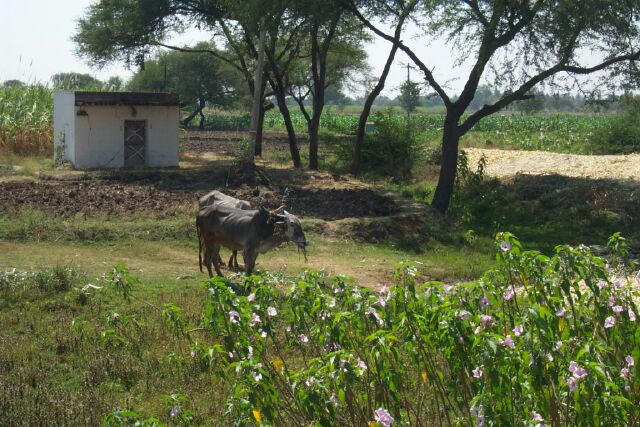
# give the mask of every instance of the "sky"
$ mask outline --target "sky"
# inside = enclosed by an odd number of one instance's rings
[[[76,22],[94,0],[21,0],[0,0],[0,8],[4,17],[0,30],[0,82],[15,79],[30,83],[48,83],[52,75],[61,72],[73,72],[88,73],[101,80],[105,80],[112,76],[119,76],[126,80],[134,73],[119,62],[103,68],[96,68],[75,55],[75,46],[71,39],[76,30]],[[453,57],[443,43],[436,42],[429,46],[416,39],[414,30],[410,29],[402,39],[433,67],[435,76],[443,81],[450,81],[450,93],[459,93],[463,83],[462,79],[454,80],[461,75],[452,74],[453,66]],[[377,38],[366,46],[373,75],[379,75],[387,58],[391,46],[388,42]],[[401,64],[409,62],[404,54],[399,53],[387,81],[387,86],[383,94],[392,97],[397,94],[397,89],[406,78],[407,70]],[[173,40],[174,43],[188,45],[208,38],[207,34],[193,29]],[[411,71],[412,80],[419,80],[418,71]],[[350,93],[351,96],[363,96],[364,88],[357,93]],[[461,69],[467,71],[468,66]]]

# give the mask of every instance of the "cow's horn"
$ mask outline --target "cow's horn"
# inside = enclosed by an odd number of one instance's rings
[[[280,212],[280,211],[284,211],[284,210],[286,206],[284,205],[281,206],[271,212],[274,214],[276,214]]]

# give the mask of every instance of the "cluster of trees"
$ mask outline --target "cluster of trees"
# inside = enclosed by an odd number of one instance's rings
[[[358,173],[365,124],[373,103],[381,92],[398,51],[404,52],[418,71],[421,81],[444,107],[446,113],[443,125],[441,172],[432,204],[444,213],[450,204],[456,173],[459,139],[481,119],[523,101],[529,101],[541,83],[569,81],[576,76],[598,74],[606,85],[629,85],[638,82],[640,0],[613,2],[606,0],[586,0],[577,3],[558,0],[515,1],[511,0],[480,1],[468,0],[457,2],[417,0],[175,0],[101,0],[92,5],[80,20],[75,38],[79,53],[98,65],[120,60],[141,66],[159,48],[192,53],[207,53],[241,74],[248,93],[258,95],[256,151],[260,151],[260,119],[272,104],[267,100],[273,98],[285,121],[293,164],[300,168],[300,158],[287,100],[293,99],[307,120],[309,139],[309,168],[318,168],[318,130],[329,87],[337,88],[366,65],[361,44],[372,36],[388,41],[389,49],[386,63],[364,100],[354,151],[353,173]],[[446,83],[433,74],[429,44],[434,38],[448,39],[453,55],[472,64],[459,94],[450,94]],[[208,30],[224,47],[219,50],[211,46],[174,46],[167,44],[171,34],[188,26]],[[404,44],[402,32],[407,21],[419,25],[425,48],[417,51]],[[492,81],[500,90],[481,100],[482,81]],[[407,87],[405,100],[409,108],[415,100],[415,88]],[[586,50],[594,53],[587,58],[581,53]]]

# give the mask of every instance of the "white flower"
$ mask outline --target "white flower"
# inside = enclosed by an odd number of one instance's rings
[[[483,369],[482,365],[481,367],[477,367],[476,369],[472,370],[473,377],[477,379],[480,379],[483,375]]]
[[[531,415],[531,419],[534,421],[544,421],[543,417],[538,413],[534,411],[532,411]]]
[[[309,340],[308,336],[304,334],[300,334],[299,336],[299,340],[303,343],[308,343],[309,341]]]
[[[261,319],[259,315],[255,313],[252,313],[252,318],[251,322],[252,326],[254,326],[260,323],[261,323]]]
[[[247,298],[247,299],[249,302],[253,302],[254,301],[256,296],[255,297],[255,293],[250,294]]]
[[[267,309],[267,313],[269,317],[275,317],[277,315],[277,311],[275,307],[269,306]]]
[[[230,311],[229,314],[229,319],[231,323],[236,324],[239,322],[240,318],[240,314],[236,311]]]
[[[252,374],[253,378],[256,382],[259,382],[262,378],[262,374],[259,372],[254,371]]]
[[[630,320],[630,321],[635,322],[636,320],[636,315],[634,311],[633,311],[631,307],[628,308],[628,313]]]

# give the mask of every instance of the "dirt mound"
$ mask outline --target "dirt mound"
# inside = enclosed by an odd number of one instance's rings
[[[68,217],[80,214],[87,216],[116,216],[144,213],[157,218],[166,218],[195,212],[198,198],[207,191],[180,186],[180,190],[172,189],[160,182],[154,184],[148,183],[111,182],[103,180],[61,182],[53,181],[0,183],[0,213],[9,213],[28,208],[42,211],[50,215]],[[293,213],[303,217],[312,217],[332,220],[348,217],[385,216],[395,212],[399,209],[393,200],[366,189],[309,189],[292,187],[287,206]],[[219,189],[235,197],[250,201],[254,207],[259,205],[253,188],[241,187],[236,189]],[[275,208],[283,204],[282,191],[262,190],[261,195],[267,208]]]

